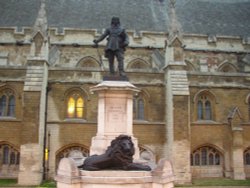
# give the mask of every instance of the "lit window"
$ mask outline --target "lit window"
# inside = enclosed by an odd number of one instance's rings
[[[83,118],[84,114],[84,100],[82,96],[78,93],[74,93],[72,94],[68,97],[67,106],[67,118]]]
[[[79,118],[83,117],[83,112],[84,102],[82,98],[81,97],[77,99],[76,106],[76,114],[77,118]]]
[[[67,107],[68,111],[68,116],[69,118],[73,118],[75,115],[75,102],[74,98],[70,97],[68,101],[68,109]]]
[[[215,148],[204,146],[206,147],[202,147],[194,151],[191,155],[191,165],[193,166],[197,166],[214,165],[220,165],[220,160],[221,156],[218,150],[214,149]]]

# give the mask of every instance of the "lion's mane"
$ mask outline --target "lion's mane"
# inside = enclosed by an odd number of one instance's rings
[[[135,152],[135,150],[134,145],[130,136],[124,135],[120,135],[111,141],[111,145],[109,146],[104,154],[100,155],[93,155],[85,159],[84,164],[78,167],[84,170],[93,170],[91,171],[108,169],[129,170],[151,170],[149,166],[133,163],[133,156]]]

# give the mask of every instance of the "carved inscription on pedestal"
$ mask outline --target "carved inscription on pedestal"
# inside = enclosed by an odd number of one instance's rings
[[[106,131],[111,132],[122,132],[126,131],[126,101],[122,99],[111,99],[113,100],[108,100],[108,101],[106,109],[107,124],[106,125]]]
[[[108,111],[109,116],[108,117],[108,122],[115,122],[119,123],[117,122],[122,121],[124,120],[124,115],[125,111],[123,106],[117,105],[112,105],[114,106],[109,106]]]

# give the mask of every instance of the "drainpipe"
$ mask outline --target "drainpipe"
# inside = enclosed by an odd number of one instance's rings
[[[43,146],[43,180],[46,180],[47,178],[47,171],[46,162],[48,159],[48,149],[46,148],[47,142],[47,118],[48,102],[48,92],[49,92],[51,88],[50,89],[47,85],[46,90],[45,108],[44,124],[44,134],[43,141],[44,139]]]

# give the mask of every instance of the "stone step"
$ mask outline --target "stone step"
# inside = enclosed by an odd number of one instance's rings
[[[249,186],[175,186],[175,188],[179,188],[177,187],[182,188],[250,188],[250,184]]]

